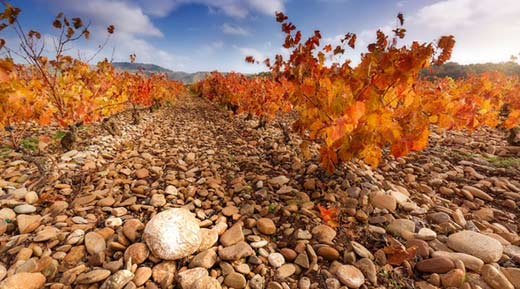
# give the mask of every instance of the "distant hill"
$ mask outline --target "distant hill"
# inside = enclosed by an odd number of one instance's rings
[[[148,73],[167,73],[170,79],[180,81],[187,84],[193,83],[197,81],[202,80],[209,72],[202,71],[202,72],[189,73],[180,71],[173,71],[165,68],[158,65],[152,64],[139,63],[121,62],[114,62],[113,65],[116,69],[119,69],[132,72],[138,71],[140,69],[144,69]]]
[[[455,79],[467,77],[468,75],[475,74],[479,74],[485,72],[493,72],[495,71],[504,73],[507,75],[520,75],[520,66],[518,63],[511,61],[507,62],[495,63],[483,63],[462,65],[455,62],[449,62],[439,66],[433,66],[422,71],[421,75],[427,77],[445,77],[449,76]]]

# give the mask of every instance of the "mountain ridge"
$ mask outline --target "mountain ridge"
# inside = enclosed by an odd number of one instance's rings
[[[205,76],[211,72],[207,71],[200,71],[192,73],[181,71],[174,71],[155,64],[141,63],[119,62],[112,62],[113,66],[117,69],[133,72],[143,69],[147,73],[166,73],[170,79],[180,81],[186,84],[190,84],[198,81],[204,79]]]

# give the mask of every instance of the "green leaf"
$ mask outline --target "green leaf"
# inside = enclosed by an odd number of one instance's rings
[[[39,141],[37,140],[39,139],[31,138],[26,138],[21,142],[21,146],[26,149],[32,150],[36,150],[38,146]]]
[[[60,131],[56,133],[53,137],[54,140],[60,140],[65,136],[66,132],[64,131]]]

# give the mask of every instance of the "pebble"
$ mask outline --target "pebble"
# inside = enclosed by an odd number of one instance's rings
[[[241,289],[246,287],[246,281],[245,277],[241,274],[234,272],[232,272],[225,277],[224,282],[225,285],[234,288]]]
[[[455,268],[455,266],[454,262],[450,259],[446,257],[439,256],[433,258],[422,260],[418,262],[417,263],[415,267],[418,270],[422,272],[431,273],[446,273],[451,270]]]
[[[193,284],[193,286],[189,288],[191,289],[221,289],[221,286],[219,281],[209,276],[203,276],[197,283]]]
[[[131,259],[132,264],[140,264],[144,262],[148,257],[150,252],[146,244],[144,243],[135,243],[131,245],[125,250],[124,257],[125,262],[127,262]]]
[[[405,237],[406,234],[415,232],[415,224],[413,221],[406,219],[397,219],[388,225],[387,230],[388,232]]]
[[[150,205],[156,207],[160,207],[164,206],[167,202],[165,196],[162,194],[153,194],[150,200]]]
[[[217,260],[217,255],[215,251],[216,250],[208,249],[196,255],[191,261],[189,265],[190,268],[199,267],[200,267],[208,269],[212,267],[213,267]]]
[[[417,238],[425,241],[429,241],[433,240],[437,238],[437,233],[434,231],[428,228],[421,228],[418,232],[416,236]]]
[[[388,210],[389,212],[393,212],[396,210],[397,206],[397,202],[395,198],[393,196],[389,195],[379,192],[371,194],[370,199],[371,203],[375,208]]]
[[[501,271],[490,264],[487,264],[482,267],[482,277],[486,283],[492,287],[494,289],[515,289],[515,287],[511,283]],[[520,285],[520,284],[515,284],[516,286]]]
[[[285,262],[284,256],[282,254],[278,253],[271,253],[270,255],[269,253],[268,260],[269,264],[275,268],[281,267]]]
[[[265,287],[265,278],[262,276],[258,274],[257,274],[253,276],[249,282],[249,287],[250,285],[251,289],[264,289]]]
[[[12,209],[8,208],[3,208],[1,209],[0,210],[0,219],[9,220],[13,220],[17,217],[15,212]]]
[[[220,238],[220,243],[225,246],[230,246],[235,244],[241,241],[244,241],[244,235],[242,231],[242,224],[240,223],[236,223],[236,224],[224,232],[224,233]]]
[[[519,289],[520,287],[520,268],[501,268],[502,273],[504,274],[509,281],[509,282],[515,286],[515,289]],[[1,281],[1,277],[0,279]]]
[[[278,268],[277,271],[276,276],[281,279],[284,279],[293,275],[296,271],[296,267],[294,264],[288,263],[289,264],[285,264]]]
[[[280,175],[280,176],[270,179],[269,182],[270,184],[275,185],[280,187],[286,184],[290,181],[286,176]]]
[[[453,261],[459,260],[463,262],[465,267],[466,268],[473,271],[478,272],[480,272],[481,269],[484,264],[484,262],[480,259],[476,257],[463,253],[450,252],[442,251],[437,251],[432,254],[433,257],[446,257],[452,260]]]
[[[149,175],[149,171],[145,168],[141,168],[143,169],[136,170],[135,174],[138,179],[143,179],[148,177]]]
[[[339,289],[341,286],[341,284],[339,280],[335,278],[327,278],[325,281],[325,283],[327,287],[327,289]]]
[[[235,206],[228,206],[222,209],[222,214],[225,216],[231,217],[232,216],[239,213],[239,209]]]
[[[175,186],[169,185],[168,185],[165,190],[165,194],[170,195],[177,196],[178,194],[178,190]]]
[[[0,264],[0,281],[1,281],[5,278],[7,274],[7,270],[4,265]]]
[[[99,289],[123,289],[127,283],[128,284],[134,277],[134,275],[131,271],[127,270],[120,270],[114,274],[109,277],[102,285]]]
[[[485,201],[493,201],[494,199],[490,195],[479,189],[472,186],[463,186],[463,190],[469,191],[472,195]]]
[[[406,246],[407,248],[414,247],[416,248],[417,255],[421,256],[423,258],[428,258],[430,253],[429,247],[427,243],[425,241],[418,239],[411,239],[406,242]]]
[[[372,260],[371,260],[367,258],[363,258],[355,262],[354,266],[361,270],[363,274],[373,285],[377,285],[377,271],[375,265]]]
[[[118,217],[110,217],[105,220],[105,226],[111,228],[115,228],[120,227],[123,223],[122,219]]]
[[[235,266],[236,271],[243,274],[249,274],[251,271],[251,269],[248,264],[242,263],[243,264],[238,264],[240,265]]]
[[[35,242],[42,242],[50,240],[54,240],[56,239],[59,232],[59,231],[57,228],[53,227],[46,227],[42,230],[38,231],[36,235],[33,240]]]
[[[429,214],[427,217],[427,219],[431,222],[435,224],[440,224],[445,223],[451,221],[451,218],[447,213],[443,212],[434,212],[436,213]]]
[[[136,219],[129,219],[124,222],[122,230],[126,238],[133,242],[140,236],[140,231],[144,230],[144,226],[140,220]]]
[[[261,240],[261,241],[254,242],[250,244],[252,248],[260,248],[265,247],[268,243],[269,242],[265,240]]]
[[[452,234],[448,237],[447,244],[450,248],[458,252],[465,253],[476,257],[487,263],[497,262],[501,258],[503,251],[503,247],[499,241],[483,234],[466,230]]]
[[[242,241],[234,245],[227,247],[223,248],[219,248],[218,253],[219,257],[224,260],[229,261],[235,261],[239,259],[253,255],[254,255],[254,252],[250,245]]]
[[[34,273],[20,272],[22,273],[17,273],[8,277],[0,283],[0,289],[39,289],[43,288],[45,283],[46,279],[44,275],[40,273]]]
[[[336,276],[341,283],[349,287],[350,288],[358,288],[362,286],[365,282],[365,278],[362,272],[357,268],[351,265],[340,265],[337,269],[335,273]]]
[[[81,284],[90,284],[99,282],[104,280],[110,276],[111,274],[112,273],[108,270],[102,269],[96,269],[98,270],[93,270],[87,273],[83,273],[78,276],[76,280],[76,283]]]
[[[39,227],[42,217],[39,215],[22,215],[24,214],[16,216],[17,225],[20,233],[22,234],[29,233],[35,230]]]
[[[303,240],[308,240],[312,239],[312,235],[309,231],[300,229],[299,228],[296,232],[296,236],[295,234],[296,239]]]
[[[194,269],[189,269],[182,272],[178,273],[176,278],[178,283],[182,289],[191,289],[192,286],[199,280],[206,276],[208,276],[208,271],[204,268],[192,268]]]
[[[332,243],[332,242],[336,235],[336,230],[335,230],[329,226],[325,225],[317,225],[319,226],[315,226],[312,230],[312,233],[314,237],[318,242],[323,243]]]
[[[282,248],[280,251],[280,252],[284,257],[287,261],[292,261],[296,258],[298,254],[293,249],[287,248]]]
[[[132,280],[137,287],[141,286],[147,282],[145,281],[148,281],[152,275],[152,269],[148,267],[140,267],[135,271],[135,275],[133,280]]]
[[[99,234],[95,232],[90,232],[85,235],[85,246],[88,253],[92,255],[95,255],[106,250],[106,243],[104,237]]]
[[[460,288],[464,281],[465,276],[465,272],[463,270],[459,269],[453,269],[447,273],[440,275],[441,282],[444,287],[447,288],[455,287],[456,288]]]
[[[32,205],[27,204],[23,204],[15,207],[14,210],[17,214],[28,214],[36,212],[36,207]]]
[[[204,251],[214,246],[217,242],[219,238],[219,236],[217,231],[213,229],[212,230],[204,228],[201,228],[200,231],[201,243],[198,250],[200,251]]]
[[[311,282],[309,278],[307,277],[302,277],[298,282],[298,288],[301,289],[309,289],[311,285]]]
[[[39,198],[36,192],[32,191],[31,191],[24,195],[25,202],[27,202],[29,204],[33,204],[37,202]]]
[[[267,218],[260,218],[256,223],[257,229],[263,234],[267,235],[271,235],[275,234],[276,230],[276,227],[274,223],[271,219]]]
[[[355,241],[351,241],[350,244],[352,247],[355,253],[361,257],[365,258],[374,259],[374,257],[370,251],[365,247],[361,244]]]
[[[152,277],[153,281],[159,284],[163,287],[169,287],[174,281],[176,270],[176,263],[173,261],[163,261],[156,265],[152,268]],[[204,270],[207,276],[207,272],[204,268]]]
[[[339,259],[340,254],[339,253],[335,248],[328,246],[324,246],[317,249],[317,255],[323,257],[325,260],[332,261]]]

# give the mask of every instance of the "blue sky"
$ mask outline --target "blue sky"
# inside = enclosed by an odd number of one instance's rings
[[[316,29],[320,30],[326,42],[336,43],[341,36],[348,32],[358,33],[358,48],[347,55],[355,61],[368,43],[375,38],[375,32],[379,27],[388,32],[396,25],[395,17],[399,11],[405,13],[405,27],[409,32],[404,44],[410,40],[430,41],[446,34],[453,34],[457,41],[452,60],[462,63],[490,62],[507,61],[511,55],[520,53],[520,1],[516,0],[291,0],[11,0],[12,5],[22,8],[21,23],[28,29],[35,29],[45,34],[49,48],[54,31],[50,24],[60,10],[70,17],[79,17],[91,22],[92,40],[75,42],[69,53],[77,55],[78,50],[87,58],[104,39],[106,25],[115,24],[116,32],[105,49],[97,58],[112,57],[114,61],[128,61],[128,55],[134,52],[137,56],[137,62],[154,63],[170,69],[191,72],[206,70],[253,72],[265,70],[261,65],[252,65],[244,62],[245,55],[252,55],[259,59],[286,52],[281,47],[283,36],[274,18],[274,11],[284,11],[306,36]],[[16,42],[9,32],[3,32],[11,47],[16,47]]]

